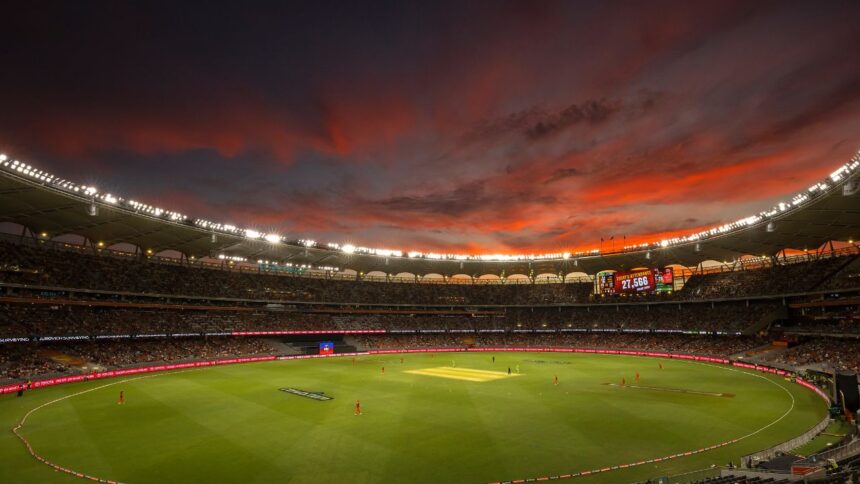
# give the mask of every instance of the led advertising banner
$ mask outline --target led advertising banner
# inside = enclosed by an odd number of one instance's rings
[[[615,290],[615,272],[601,272],[596,275],[597,284],[597,288],[598,294],[613,294]]]
[[[672,267],[667,267],[662,269],[654,269],[655,285],[655,291],[660,292],[668,292],[674,290],[674,273]]]

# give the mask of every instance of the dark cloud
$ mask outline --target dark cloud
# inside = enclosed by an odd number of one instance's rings
[[[525,134],[531,139],[536,140],[551,136],[579,124],[593,125],[605,122],[613,115],[619,111],[621,107],[620,103],[601,99],[589,101],[581,104],[573,104],[556,113],[550,113],[526,129]]]
[[[536,205],[553,205],[557,200],[553,195],[536,193],[527,187],[519,191],[489,191],[485,181],[475,181],[458,186],[451,190],[416,196],[399,196],[381,200],[364,202],[368,208],[376,207],[403,213],[439,215],[453,217],[457,217],[478,212],[483,213],[490,213],[495,212],[498,216],[504,214],[509,208],[526,203]]]
[[[561,180],[568,178],[576,177],[580,177],[585,175],[581,169],[575,168],[562,168],[554,171],[543,183],[548,184]]]

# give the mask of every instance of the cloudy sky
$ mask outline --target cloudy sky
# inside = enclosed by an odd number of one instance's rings
[[[182,213],[294,236],[380,247],[458,252],[540,252],[595,247],[602,236],[641,242],[748,216],[826,176],[860,148],[860,1],[736,2],[707,2],[379,2],[229,3],[199,2],[23,2],[4,10],[4,27],[0,32],[0,150],[58,175]]]

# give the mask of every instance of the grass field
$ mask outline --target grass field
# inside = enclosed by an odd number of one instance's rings
[[[563,474],[670,455],[743,437],[738,443],[696,455],[575,479],[579,482],[626,482],[709,467],[794,437],[816,424],[826,413],[826,405],[811,392],[778,377],[696,362],[619,356],[534,353],[443,353],[398,355],[333,358],[243,364],[152,375],[132,380],[103,380],[31,391],[22,398],[0,396],[0,424],[8,430],[30,409],[63,396],[77,394],[33,412],[22,431],[38,453],[57,464],[100,477],[135,483],[192,482],[308,482],[485,482]],[[72,483],[78,479],[55,471],[31,457],[12,432],[0,433],[0,483]],[[278,390],[285,387],[324,393],[334,399],[323,402]],[[361,400],[363,415],[354,416],[354,400]],[[125,391],[126,404],[117,405],[118,391]],[[637,388],[634,380],[637,370],[642,376]]]

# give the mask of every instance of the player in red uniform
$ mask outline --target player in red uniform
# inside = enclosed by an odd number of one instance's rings
[[[385,373],[385,367],[383,367],[385,366],[381,367],[381,374],[384,375]]]
[[[662,370],[663,368],[662,362],[660,362],[659,364],[658,362],[659,368],[660,369]]]
[[[635,378],[636,383],[639,383],[640,379],[640,375],[638,371],[637,373],[636,371]]]
[[[355,411],[354,409],[355,415],[360,415],[362,414],[361,409],[361,405],[359,400],[356,400],[355,403]]]
[[[624,378],[622,378],[621,382],[621,386],[625,386],[626,384],[626,379]]]
[[[124,392],[120,390],[118,404],[123,404],[125,403],[124,396]]]

